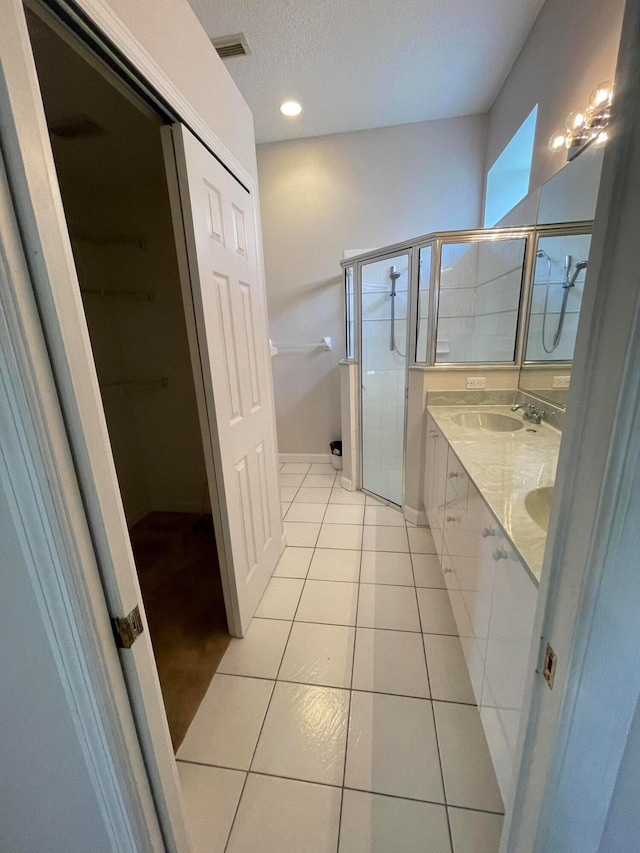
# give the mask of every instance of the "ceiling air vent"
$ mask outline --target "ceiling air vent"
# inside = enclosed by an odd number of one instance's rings
[[[236,34],[212,39],[212,43],[221,59],[226,59],[231,57],[244,56],[250,55],[250,50],[246,38],[243,33]]]
[[[102,127],[85,115],[82,115],[67,119],[63,119],[48,128],[51,135],[61,139],[82,139],[107,135],[107,131]]]

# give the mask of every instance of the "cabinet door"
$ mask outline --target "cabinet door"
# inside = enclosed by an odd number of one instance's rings
[[[455,488],[454,479],[451,475],[457,468],[457,460],[453,451],[449,448],[445,481],[445,491],[443,537],[443,570],[451,604],[459,636],[468,636],[471,630],[469,617],[466,611],[460,584],[461,533],[464,529],[466,518],[466,492],[464,500]]]
[[[491,557],[493,537],[492,517],[474,484],[470,482],[468,486],[467,512],[459,534],[457,569],[457,579],[465,612],[468,620],[468,631],[461,633],[461,640],[476,700],[480,706],[482,692],[495,569],[495,564]]]
[[[426,506],[428,518],[435,544],[437,554],[442,565],[443,542],[444,507],[446,498],[447,467],[448,453],[448,443],[432,419],[428,415],[427,426],[428,439],[432,441],[432,462],[429,470],[425,470],[425,493],[427,500]],[[429,444],[426,450],[430,450]]]
[[[429,520],[429,515],[433,510],[434,478],[435,454],[439,432],[430,414],[427,412],[426,419],[425,454],[424,461],[423,494],[424,506]]]
[[[497,538],[492,556],[496,567],[486,659],[481,712],[497,776],[504,798],[509,795],[513,781],[513,766],[522,707],[537,598],[537,589],[509,541],[502,535]]]

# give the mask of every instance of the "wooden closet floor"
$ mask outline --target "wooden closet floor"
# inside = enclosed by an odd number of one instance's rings
[[[184,513],[152,512],[131,528],[130,534],[174,750],[178,749],[230,642],[211,516]]]

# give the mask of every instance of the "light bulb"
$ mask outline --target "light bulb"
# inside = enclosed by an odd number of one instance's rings
[[[282,114],[288,117],[294,117],[299,115],[302,111],[302,107],[298,102],[294,101],[286,101],[280,105],[280,110]]]
[[[584,127],[586,121],[586,117],[584,113],[580,111],[576,111],[569,114],[566,121],[566,128],[569,133],[574,133]]]
[[[566,137],[564,133],[560,131],[555,131],[552,135],[549,140],[549,149],[554,153],[559,151],[565,148],[566,141]]]
[[[591,92],[589,100],[589,107],[593,110],[597,110],[609,104],[612,100],[613,88],[613,83],[606,81],[601,83]]]
[[[592,143],[598,147],[601,147],[605,145],[609,137],[608,133],[605,131],[600,131],[595,138],[594,143]]]

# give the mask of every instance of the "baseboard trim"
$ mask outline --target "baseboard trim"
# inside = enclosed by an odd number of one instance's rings
[[[147,515],[152,511],[152,507],[144,507],[126,516],[127,520],[127,526],[129,530],[132,528]]]
[[[346,477],[342,476],[341,479],[341,487],[348,491],[356,491],[355,487],[352,481]]]
[[[428,522],[425,510],[417,510],[406,505],[403,505],[403,513],[406,520],[417,526],[424,527],[428,527]]]
[[[279,459],[280,463],[284,463],[319,464],[331,464],[331,454],[303,454],[279,453]]]

